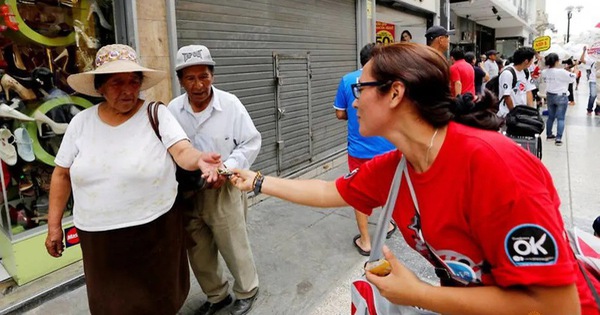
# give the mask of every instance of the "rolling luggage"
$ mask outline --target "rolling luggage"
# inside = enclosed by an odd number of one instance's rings
[[[533,154],[541,160],[542,158],[542,142],[541,138],[539,134],[535,134],[534,136],[518,136],[512,135],[505,133],[506,136],[510,138],[522,147],[527,150]]]

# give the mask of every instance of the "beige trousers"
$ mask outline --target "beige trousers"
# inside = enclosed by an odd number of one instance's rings
[[[224,274],[223,267],[218,257],[220,253],[234,279],[233,291],[238,299],[246,299],[255,295],[259,285],[257,273],[248,237],[246,225],[247,203],[247,196],[227,182],[220,188],[201,191],[188,198],[179,201],[183,208],[185,228],[189,237],[187,244],[188,255],[194,273],[199,284],[211,303],[215,303],[224,299],[228,293],[229,284]]]

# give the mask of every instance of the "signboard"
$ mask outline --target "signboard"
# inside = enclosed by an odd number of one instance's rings
[[[395,42],[395,24],[377,21],[376,24],[376,42],[379,44],[383,44],[385,45],[390,44]]]
[[[587,50],[587,54],[592,56],[598,59],[599,57],[600,59],[600,42],[596,42],[590,46]]]
[[[549,36],[541,36],[536,38],[533,42],[533,46],[534,50],[538,52],[542,52],[547,50],[550,48],[551,44],[551,37]]]

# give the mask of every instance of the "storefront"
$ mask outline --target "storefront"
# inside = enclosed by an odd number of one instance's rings
[[[343,75],[357,69],[357,0],[317,1],[308,3],[300,0],[285,0],[269,3],[253,3],[249,1],[217,1],[205,0],[177,1],[175,15],[177,39],[176,47],[199,43],[208,47],[216,63],[215,72],[215,86],[238,96],[249,112],[262,137],[262,146],[260,154],[253,167],[266,173],[287,174],[306,166],[312,161],[344,149],[346,142],[346,122],[336,120],[332,106],[338,84]]]
[[[393,38],[393,42],[399,42],[403,40],[402,37],[416,43],[426,44],[425,35],[427,28],[433,25],[433,21],[435,9],[435,3],[431,1],[420,2],[417,6],[406,1],[377,1],[376,12],[376,18],[378,27],[376,31],[379,42],[383,42],[383,38],[389,41],[389,36],[381,36],[383,35],[392,34]]]
[[[357,68],[358,39],[361,29],[365,29],[367,12],[358,12],[369,5],[367,0],[342,0],[314,3],[309,6],[302,0],[288,0],[270,4],[236,1],[218,2],[205,0],[187,1],[144,0],[55,0],[35,1],[5,0],[0,8],[4,14],[6,30],[1,32],[3,76],[0,80],[3,99],[0,108],[0,156],[2,160],[2,206],[0,214],[0,255],[2,266],[19,286],[81,259],[77,236],[72,229],[72,201],[67,208],[63,220],[67,247],[61,258],[52,258],[45,251],[49,183],[54,159],[67,125],[74,115],[100,101],[74,93],[65,82],[68,75],[92,69],[96,50],[105,44],[124,43],[136,48],[142,65],[170,73],[170,78],[142,94],[144,98],[166,102],[179,93],[176,75],[171,68],[177,48],[188,44],[203,44],[209,48],[217,64],[215,71],[215,86],[239,96],[262,134],[263,144],[259,157],[253,167],[267,173],[285,175],[306,167],[312,162],[344,150],[346,143],[346,123],[335,119],[332,103],[341,77]]]
[[[63,220],[66,248],[61,259],[52,258],[46,253],[44,245],[48,212],[50,180],[54,165],[53,161],[69,122],[78,113],[99,100],[74,93],[65,80],[69,75],[92,69],[96,52],[101,46],[119,41],[129,43],[131,35],[127,30],[132,21],[126,21],[126,12],[131,10],[131,3],[127,1],[78,0],[25,1],[7,0],[1,2],[0,9],[4,17],[4,23],[0,27],[0,41],[2,45],[0,86],[2,91],[0,110],[0,182],[2,186],[0,220],[0,255],[2,266],[19,286],[81,259],[81,253],[76,232],[72,225],[72,201],[68,201]]]

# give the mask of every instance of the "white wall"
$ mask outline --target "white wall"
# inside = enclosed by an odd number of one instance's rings
[[[413,42],[424,44],[426,43],[425,34],[427,27],[427,22],[425,18],[411,15],[407,13],[383,6],[377,5],[376,10],[376,21],[391,23],[396,25],[395,33],[395,38],[396,42],[399,42],[401,38],[401,34],[404,30],[408,30],[411,34],[413,38]]]
[[[513,37],[523,37],[527,40],[529,36],[529,32],[528,32],[522,27],[511,27],[509,28],[497,28],[496,31],[496,35],[495,33],[496,38]]]
[[[431,12],[432,13],[437,13],[437,9],[436,2],[435,0],[399,0],[399,2],[405,3],[413,6],[418,7]]]

